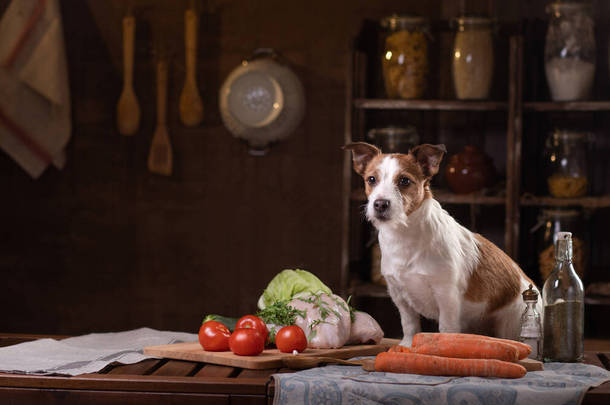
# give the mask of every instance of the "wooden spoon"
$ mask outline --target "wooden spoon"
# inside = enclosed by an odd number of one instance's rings
[[[192,7],[185,11],[185,44],[186,72],[185,83],[180,96],[179,107],[181,121],[186,126],[192,127],[200,124],[203,119],[203,104],[197,87],[196,78],[197,39],[198,29],[198,17],[195,9]]]
[[[166,123],[167,101],[167,87],[168,67],[167,60],[164,56],[158,58],[156,75],[157,83],[157,123],[148,157],[148,167],[151,172],[167,176],[171,175],[173,166],[172,148],[170,142]]]
[[[124,73],[124,85],[117,107],[117,124],[120,135],[134,135],[138,130],[140,118],[140,108],[133,87],[134,42],[135,24],[135,18],[130,15],[123,18],[123,51]]]
[[[358,366],[362,366],[365,371],[375,371],[374,366],[374,359],[346,360],[336,358],[319,356],[303,356],[295,355],[282,358],[283,366],[292,369],[304,369],[316,367],[325,364],[333,364]]]

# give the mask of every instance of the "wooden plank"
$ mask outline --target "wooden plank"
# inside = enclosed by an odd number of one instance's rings
[[[568,102],[553,102],[549,101],[547,102],[528,102],[524,103],[524,109],[528,111],[538,111],[542,112],[547,111],[610,111],[610,101],[590,101]]]
[[[519,202],[521,179],[521,153],[522,131],[522,49],[523,37],[513,35],[510,39],[509,70],[509,83],[508,94],[509,94],[506,143],[507,157],[507,169],[506,189],[507,193],[505,221],[505,252],[514,259],[518,259],[518,246],[520,227],[520,211]]]
[[[218,365],[210,364],[206,364],[203,368],[198,371],[194,376],[199,378],[208,377],[223,377],[227,378],[232,376],[238,373],[240,370],[234,367]]]
[[[581,405],[608,405],[610,402],[610,382],[607,382],[599,386],[591,389],[585,394],[585,395]]]
[[[585,349],[585,352],[589,352],[588,351],[600,353],[601,352],[610,352],[610,339],[585,339],[584,345]],[[586,304],[586,297],[585,302]]]
[[[607,370],[610,370],[610,352],[605,352],[603,353],[598,353],[598,356],[604,366]]]
[[[489,195],[481,193],[460,194],[456,194],[446,190],[433,190],[434,198],[441,203],[454,204],[464,204],[487,205],[504,205],[507,201],[505,196],[499,195]],[[356,189],[351,192],[350,198],[354,201],[366,201],[367,199],[363,189]]]
[[[267,378],[267,379],[271,378],[271,375],[275,373],[280,369],[278,368],[274,368],[272,369],[266,369],[258,370],[244,369],[238,374],[236,378]]]
[[[597,353],[595,352],[585,352],[584,357],[584,363],[594,365],[605,369],[604,365],[601,361]]]
[[[189,342],[166,345],[144,347],[144,353],[149,355],[174,359],[209,363],[252,369],[278,368],[282,366],[282,358],[288,356],[292,356],[292,354],[282,353],[275,349],[267,349],[257,356],[238,356],[230,352],[207,352],[203,350],[198,342]],[[391,344],[383,341],[378,345],[356,345],[346,346],[336,349],[308,349],[299,355],[303,356],[325,356],[345,359],[356,356],[374,355],[387,349]]]
[[[106,374],[123,375],[145,375],[150,374],[150,372],[158,367],[165,362],[165,360],[153,359],[149,359],[136,363],[132,364],[120,365],[116,366]]]
[[[46,404],[57,404],[68,405],[73,404],[102,405],[122,405],[126,404],[135,405],[169,404],[192,405],[206,404],[219,405],[227,405],[231,403],[229,394],[221,395],[215,394],[171,393],[133,392],[107,391],[51,390],[47,390],[31,388],[10,388],[0,387],[0,403],[5,404],[33,405]]]
[[[9,333],[0,333],[0,347],[12,345],[34,340],[46,338],[59,339],[64,339],[70,336],[64,335],[58,335],[36,334],[31,334]]]
[[[349,285],[349,239],[350,217],[350,198],[352,167],[351,151],[344,151],[343,156],[342,179],[343,179],[342,188],[341,227],[341,239],[340,292],[344,297]],[[352,130],[352,102],[354,82],[353,71],[355,64],[355,57],[354,40],[352,40],[349,54],[348,52],[346,79],[346,97],[344,133],[343,140],[345,146],[353,141]]]
[[[594,196],[574,198],[558,198],[546,196],[536,196],[529,194],[521,196],[521,205],[528,206],[554,206],[558,207],[563,206],[580,206],[588,208],[603,208],[610,207],[610,196],[602,196],[594,197]]]
[[[153,370],[152,375],[163,376],[189,376],[198,367],[198,363],[188,361],[170,360],[154,371]]]
[[[204,379],[199,378],[175,376],[160,376],[156,375],[144,376],[88,374],[72,377],[61,377],[18,375],[0,373],[0,387],[55,389],[97,390],[106,391],[110,390],[127,391],[165,392],[182,393],[200,393],[221,394],[232,393],[237,394],[256,395],[265,394],[266,390],[267,379],[248,378],[244,379],[209,377]]]
[[[421,110],[454,111],[502,111],[507,109],[507,103],[495,101],[474,101],[452,100],[408,100],[386,99],[360,99],[354,100],[354,107],[361,109],[376,109]]]
[[[267,396],[256,396],[234,395],[230,395],[230,405],[266,405],[268,400]]]

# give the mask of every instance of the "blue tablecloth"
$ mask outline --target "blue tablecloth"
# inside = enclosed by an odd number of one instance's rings
[[[588,389],[610,380],[610,372],[596,366],[574,363],[544,363],[545,371],[529,372],[525,377],[518,379],[483,378],[475,377],[442,377],[376,372],[365,372],[360,367],[350,366],[328,366],[291,373],[275,374],[275,404],[415,404],[430,405],[434,404],[465,405],[514,405],[521,404],[568,405],[579,405]]]

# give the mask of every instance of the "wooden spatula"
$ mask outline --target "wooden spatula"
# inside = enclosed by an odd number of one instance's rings
[[[199,125],[203,119],[203,104],[197,87],[196,76],[197,43],[198,25],[198,17],[193,1],[190,8],[185,11],[185,48],[186,72],[185,83],[180,96],[179,107],[181,120],[185,126],[193,127]]]
[[[304,369],[316,367],[326,364],[333,364],[357,366],[362,366],[364,370],[370,371],[374,371],[374,359],[346,360],[331,357],[315,356],[301,356],[298,355],[294,356],[287,356],[282,359],[283,365],[285,367],[293,369]]]
[[[139,127],[140,117],[140,109],[138,101],[133,88],[134,41],[136,23],[134,16],[130,13],[123,18],[123,56],[124,78],[123,89],[117,107],[117,124],[120,135],[134,135],[137,131]]]
[[[157,91],[157,123],[148,157],[148,167],[151,172],[168,176],[172,173],[173,164],[172,149],[166,123],[167,101],[167,91],[168,63],[165,55],[161,55],[158,59],[156,69]]]

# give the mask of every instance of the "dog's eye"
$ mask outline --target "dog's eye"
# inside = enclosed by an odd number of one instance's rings
[[[374,185],[376,182],[376,178],[373,176],[369,176],[367,179],[367,183],[370,185]]]
[[[412,183],[410,179],[406,177],[403,176],[402,178],[401,176],[398,182],[398,185],[401,187],[407,187]]]

